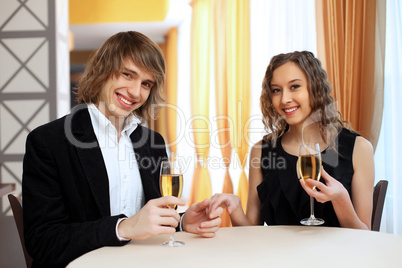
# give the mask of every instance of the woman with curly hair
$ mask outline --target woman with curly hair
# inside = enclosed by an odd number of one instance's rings
[[[327,80],[327,75],[320,62],[310,51],[297,52],[282,54],[273,57],[267,68],[262,86],[262,93],[260,99],[264,125],[269,134],[252,147],[250,154],[249,191],[246,215],[242,210],[239,197],[232,194],[217,194],[211,198],[210,206],[211,212],[220,207],[226,208],[230,215],[233,226],[246,225],[299,225],[301,220],[310,214],[309,195],[315,198],[315,216],[325,220],[324,226],[342,227],[371,230],[372,197],[374,178],[374,170],[373,149],[371,143],[349,128],[347,123],[343,121],[340,113],[335,109],[335,102],[330,93],[331,87]],[[297,163],[300,144],[318,140],[321,149],[323,165],[320,182],[310,179],[298,180]],[[313,189],[314,185],[318,190]]]

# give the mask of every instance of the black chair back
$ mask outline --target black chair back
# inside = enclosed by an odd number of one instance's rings
[[[19,236],[23,250],[24,255],[27,268],[31,268],[32,263],[32,259],[26,250],[25,245],[24,239],[23,222],[23,214],[21,202],[21,197],[13,195],[14,194],[9,194],[8,197],[14,217],[15,222],[18,230]]]
[[[380,227],[383,210],[385,199],[388,184],[388,180],[381,180],[375,185],[373,195],[373,208],[371,224],[371,230],[374,231],[379,231]]]

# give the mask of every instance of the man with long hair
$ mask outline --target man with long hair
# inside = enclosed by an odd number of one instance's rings
[[[142,240],[160,234],[170,234],[180,229],[206,237],[213,237],[221,221],[219,216],[222,210],[210,216],[206,212],[210,200],[194,204],[188,208],[184,215],[179,215],[176,210],[169,209],[167,205],[185,205],[184,200],[171,196],[162,198],[159,188],[159,173],[161,161],[167,158],[165,143],[161,135],[143,126],[142,122],[156,110],[163,100],[162,93],[165,80],[165,63],[162,53],[157,44],[144,35],[137,32],[123,32],[110,37],[90,59],[77,89],[77,99],[80,104],[75,107],[69,115],[39,127],[31,132],[27,138],[23,169],[23,210],[26,248],[33,259],[33,267],[64,267],[72,260],[90,251],[103,246],[118,246],[126,244],[130,240]]]

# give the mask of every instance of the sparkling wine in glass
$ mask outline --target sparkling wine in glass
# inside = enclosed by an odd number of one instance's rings
[[[321,170],[322,164],[320,148],[318,143],[312,144],[302,143],[300,146],[298,165],[299,171],[303,179],[310,178],[314,180],[319,180],[321,176]],[[304,225],[320,225],[324,223],[323,219],[316,218],[314,215],[314,198],[310,196],[310,209],[311,213],[309,218],[302,219],[300,222]],[[314,191],[316,187],[312,187]]]
[[[162,161],[161,165],[160,176],[160,188],[162,196],[174,196],[180,198],[182,194],[183,184],[183,175],[181,169],[177,160],[169,160],[167,161]],[[174,234],[172,234],[169,240],[162,243],[162,245],[172,247],[184,246],[184,242],[174,240]],[[169,205],[169,208],[175,209],[176,205]]]

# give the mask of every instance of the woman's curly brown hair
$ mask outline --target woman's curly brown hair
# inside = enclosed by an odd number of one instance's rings
[[[262,92],[260,98],[260,103],[263,116],[263,123],[266,131],[271,133],[265,136],[264,140],[273,144],[286,132],[289,127],[285,119],[276,112],[272,104],[270,85],[273,77],[273,72],[279,67],[288,62],[295,62],[304,72],[308,79],[308,86],[310,102],[314,122],[318,123],[321,136],[326,143],[333,146],[335,137],[342,128],[346,127],[345,123],[342,119],[340,112],[335,107],[335,100],[330,94],[331,90],[331,86],[327,80],[327,73],[322,67],[321,62],[315,57],[313,53],[306,51],[296,51],[291,53],[277,55],[272,58],[266,70],[262,85]]]
[[[165,61],[162,52],[156,43],[146,36],[138,32],[132,31],[118,33],[110,37],[91,57],[86,67],[85,71],[76,88],[77,100],[80,103],[91,103],[98,104],[100,100],[100,93],[103,86],[111,76],[119,76],[121,71],[124,66],[124,62],[128,59],[132,60],[134,64],[154,77],[155,83],[146,102],[132,113],[143,120],[153,116],[155,112],[159,109],[164,100],[163,95],[163,91],[165,80]]]

